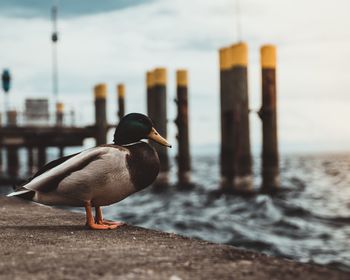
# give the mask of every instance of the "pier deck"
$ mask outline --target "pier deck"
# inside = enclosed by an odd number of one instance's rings
[[[225,245],[220,245],[198,240],[190,239],[174,234],[165,233],[127,225],[117,230],[101,231],[94,231],[84,228],[84,215],[27,202],[19,199],[0,196],[0,279],[169,279],[174,280],[185,279],[314,279],[341,280],[350,279],[350,273],[342,272],[319,266],[299,263],[281,258],[271,257]]]
[[[53,146],[51,147],[60,146],[82,146],[84,138],[94,137],[95,130],[93,126],[85,127],[71,127],[39,126],[41,127],[33,126],[34,127],[28,126],[23,127],[17,126],[9,126],[7,127],[0,127],[0,146],[6,147],[11,146],[25,147],[36,146],[46,146],[44,147]]]

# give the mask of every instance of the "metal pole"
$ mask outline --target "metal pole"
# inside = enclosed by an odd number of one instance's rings
[[[236,16],[237,38],[239,43],[242,39],[242,35],[241,18],[241,13],[240,4],[240,0],[236,0]]]
[[[58,39],[57,24],[57,17],[58,9],[57,5],[54,5],[51,10],[52,21],[52,25],[53,29],[51,38],[52,44],[52,88],[53,92],[54,102],[55,104],[57,102],[58,92],[59,92],[58,83],[58,67],[57,46]]]

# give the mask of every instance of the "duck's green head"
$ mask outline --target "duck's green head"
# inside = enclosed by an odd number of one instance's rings
[[[118,145],[124,145],[136,142],[142,139],[150,139],[164,146],[171,147],[171,146],[156,130],[153,126],[153,124],[150,118],[142,114],[136,113],[130,113],[122,118],[116,129],[114,136],[114,143]]]

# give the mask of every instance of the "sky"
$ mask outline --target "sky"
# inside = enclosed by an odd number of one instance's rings
[[[350,20],[348,14],[350,4],[349,0],[240,0],[238,13],[236,0],[161,0],[141,1],[133,0],[109,1],[77,0],[73,1],[61,0],[59,4],[59,39],[58,47],[59,69],[59,99],[66,104],[66,110],[75,109],[78,122],[91,123],[94,118],[92,89],[96,83],[106,82],[109,89],[109,120],[116,123],[116,83],[123,82],[126,87],[126,112],[146,112],[145,72],[156,67],[166,67],[168,71],[168,84],[169,140],[175,142],[176,128],[172,122],[176,115],[174,99],[175,95],[175,69],[185,69],[189,71],[190,126],[191,142],[194,149],[214,147],[220,142],[218,49],[241,40],[247,42],[249,49],[249,90],[250,106],[253,111],[259,109],[261,104],[261,75],[259,61],[259,48],[265,44],[276,44],[278,52],[277,82],[278,98],[278,120],[280,148],[284,152],[350,151],[350,109],[350,78],[348,67],[350,60]],[[24,1],[0,0],[0,53],[0,69],[9,68],[13,76],[13,86],[10,95],[12,107],[22,111],[25,97],[52,97],[51,44],[50,1],[40,0]],[[261,142],[261,123],[254,111],[250,116],[251,134],[254,152],[259,154]],[[237,31],[237,22],[241,22],[241,37]],[[0,100],[3,104],[3,93]]]

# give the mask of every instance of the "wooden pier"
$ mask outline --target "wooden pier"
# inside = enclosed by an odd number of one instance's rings
[[[17,113],[14,111],[8,111],[8,124],[5,126],[0,126],[0,185],[14,185],[22,182],[36,170],[42,166],[47,162],[47,148],[56,147],[61,151],[59,156],[63,156],[65,147],[82,147],[85,139],[90,138],[94,138],[97,145],[106,144],[106,135],[109,129],[116,127],[107,123],[106,104],[107,88],[105,84],[99,84],[94,88],[95,104],[95,124],[81,127],[73,126],[65,126],[63,123],[64,116],[63,109],[63,103],[56,103],[56,124],[52,126],[46,125],[17,125]],[[19,175],[19,158],[18,151],[21,147],[27,150],[27,161],[29,174],[22,179]],[[2,158],[2,151],[6,151],[6,162]]]

